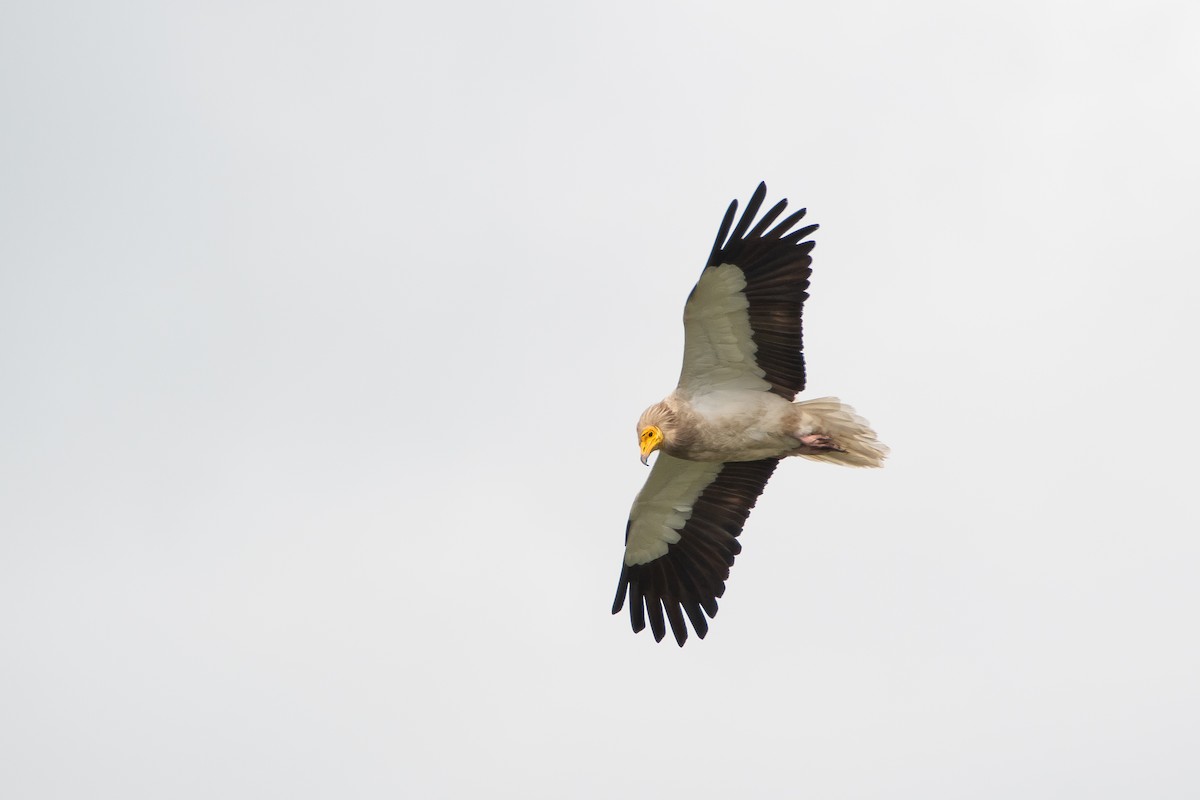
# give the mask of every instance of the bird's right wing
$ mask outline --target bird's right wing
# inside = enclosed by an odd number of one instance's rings
[[[711,463],[680,460],[660,452],[643,489],[634,501],[626,531],[626,549],[612,613],[619,613],[629,593],[632,628],[636,633],[645,628],[647,615],[655,639],[660,642],[666,634],[664,614],[680,647],[688,637],[684,613],[701,639],[709,629],[705,614],[714,618],[732,565],[741,548],[737,537],[779,460],[774,458],[750,462]]]
[[[805,215],[803,208],[770,228],[787,206],[785,199],[775,205],[751,228],[766,195],[766,184],[760,184],[734,228],[738,202],[733,200],[723,220],[707,264],[684,307],[685,351],[678,389],[690,396],[721,390],[757,390],[774,392],[790,401],[805,386],[805,364],[802,349],[802,312],[811,273],[813,241],[804,241],[818,226],[812,225],[790,231]]]

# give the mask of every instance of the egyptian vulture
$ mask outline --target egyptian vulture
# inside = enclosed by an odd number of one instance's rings
[[[771,228],[788,203],[782,199],[754,223],[766,194],[766,183],[760,183],[735,227],[737,200],[729,205],[705,268],[686,302],[684,312],[685,343],[682,369],[676,390],[644,411],[637,425],[642,462],[660,451],[644,486],[633,503],[626,529],[626,544],[613,613],[619,613],[628,595],[633,630],[640,633],[648,620],[656,642],[665,638],[667,622],[681,647],[688,637],[687,618],[699,638],[706,634],[736,555],[742,550],[737,539],[753,506],[781,458],[793,455],[855,467],[880,467],[888,451],[864,420],[835,397],[791,402],[806,384],[801,321],[810,275],[813,225],[791,230],[806,214],[802,208]]]

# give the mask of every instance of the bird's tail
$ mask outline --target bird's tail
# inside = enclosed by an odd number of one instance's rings
[[[889,452],[889,448],[878,440],[876,434],[865,419],[859,416],[851,406],[842,403],[837,397],[825,397],[796,403],[803,431],[828,437],[834,449],[804,448],[795,454],[814,460],[856,467],[880,467]]]

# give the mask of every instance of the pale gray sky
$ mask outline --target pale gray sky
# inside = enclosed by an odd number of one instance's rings
[[[1194,2],[502,4],[49,2],[5,5],[0,26],[0,793],[12,798],[449,797],[1191,798],[1200,794],[1200,519],[1191,428],[1197,410],[1200,10]],[[628,507],[642,480],[633,426],[641,409],[673,387],[681,354],[680,313],[730,198],[745,200],[760,179],[820,222],[806,332],[811,396],[839,394],[871,420],[895,454],[882,472],[851,471],[797,460],[781,465],[742,536],[743,550],[708,638],[680,649],[609,615]]]

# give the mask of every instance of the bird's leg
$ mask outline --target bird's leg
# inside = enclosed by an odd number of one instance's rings
[[[844,452],[843,448],[839,447],[834,440],[825,434],[817,433],[812,433],[800,437],[800,442],[805,448],[818,451],[835,451]]]

